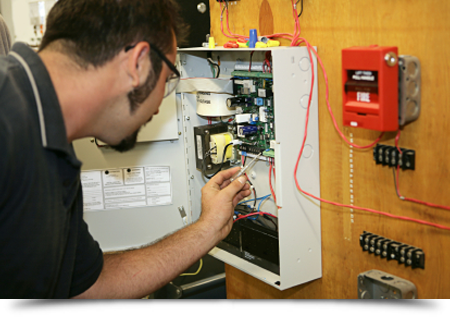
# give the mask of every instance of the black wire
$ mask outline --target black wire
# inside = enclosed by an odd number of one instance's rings
[[[210,58],[207,59],[209,63],[215,67],[217,71],[216,78],[219,78],[220,74],[220,66],[216,63]]]
[[[298,16],[299,17],[302,15],[303,11],[303,0],[299,0],[298,0],[296,4],[297,4],[301,1],[301,10]]]
[[[98,144],[97,138],[94,138],[95,143],[98,148],[102,148],[106,146]]]
[[[210,156],[210,154],[208,154],[213,148],[217,148],[215,147],[214,147],[207,152],[204,157],[202,163],[202,172],[205,178],[210,179],[215,176],[218,172],[220,172],[223,166],[226,154],[227,148],[233,144],[231,143],[230,143],[225,146],[221,164],[219,168],[216,172],[209,176],[206,174],[205,165],[205,161],[207,156]]]
[[[263,219],[264,217],[265,219],[270,221],[274,226],[276,231],[278,231],[278,226],[272,219],[272,218],[266,215],[263,215]]]

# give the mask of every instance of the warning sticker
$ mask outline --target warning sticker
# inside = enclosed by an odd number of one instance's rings
[[[99,170],[81,171],[81,180],[83,192],[83,199],[84,211],[91,211],[139,207],[168,205],[172,204],[172,191],[171,184],[170,167],[144,167],[118,168]]]

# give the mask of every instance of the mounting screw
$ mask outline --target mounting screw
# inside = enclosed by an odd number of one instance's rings
[[[202,2],[197,5],[197,9],[200,13],[204,14],[206,12],[207,8],[206,4],[203,2]]]
[[[394,52],[390,52],[386,54],[384,58],[386,62],[389,67],[394,67],[397,63],[398,59],[396,54]]]
[[[211,170],[212,169],[212,165],[210,163],[208,166],[207,164],[207,169]]]
[[[194,179],[194,175],[191,175],[191,179]]]
[[[187,116],[184,118],[188,121],[191,119],[189,118],[191,117]]]
[[[179,135],[183,134],[181,133],[183,132],[178,132]]]

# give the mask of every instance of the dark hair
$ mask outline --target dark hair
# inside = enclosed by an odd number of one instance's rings
[[[89,66],[99,67],[111,60],[122,50],[127,46],[140,41],[145,41],[157,47],[166,54],[173,49],[173,38],[174,34],[179,43],[183,41],[186,29],[179,14],[179,9],[174,0],[59,0],[50,11],[47,20],[46,30],[39,51],[43,50],[55,41],[60,44],[56,47],[72,58],[76,63],[85,68]],[[151,54],[154,69],[161,69],[161,60]],[[158,71],[155,75],[160,76]]]

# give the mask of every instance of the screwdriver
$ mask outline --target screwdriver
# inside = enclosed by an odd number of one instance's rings
[[[255,157],[255,158],[233,175],[230,179],[231,183],[232,182],[240,177],[245,174],[248,169],[257,161],[262,154],[262,152]]]

